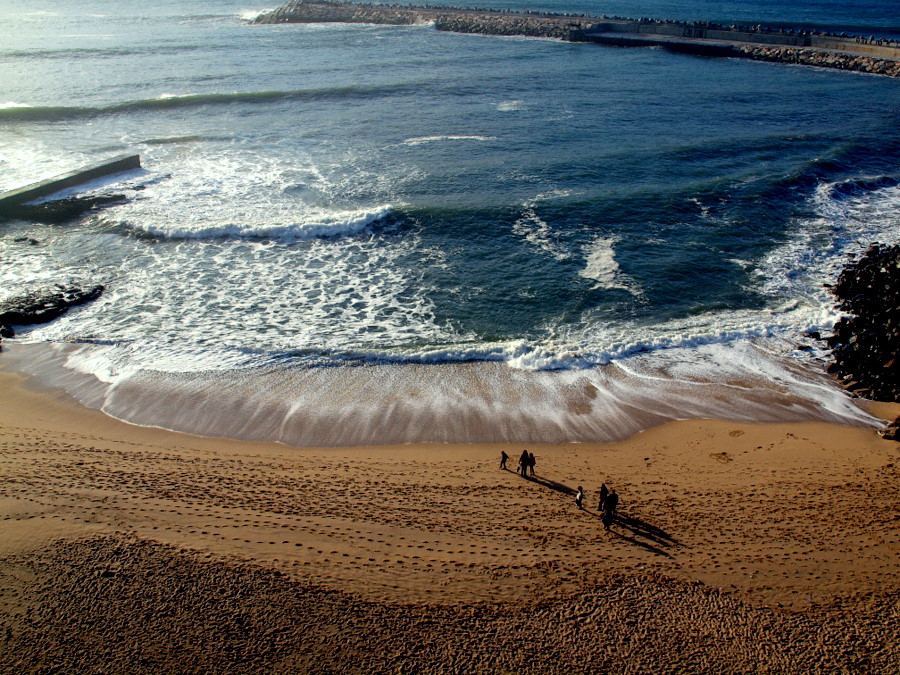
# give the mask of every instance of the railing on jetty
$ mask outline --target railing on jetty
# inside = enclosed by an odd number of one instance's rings
[[[675,51],[711,56],[728,56],[830,67],[900,77],[900,46],[897,42],[873,37],[838,35],[800,30],[772,29],[761,26],[723,26],[711,23],[562,14],[401,5],[357,4],[351,2],[292,0],[273,11],[259,16],[254,23],[263,24],[294,23],[360,23],[406,25],[432,22],[436,29],[452,32],[543,37],[578,42],[590,42],[621,46],[660,46]]]

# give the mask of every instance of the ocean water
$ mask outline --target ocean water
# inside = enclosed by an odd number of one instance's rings
[[[828,70],[541,40],[440,33],[430,26],[250,25],[265,7],[225,0],[170,1],[129,8],[107,1],[58,1],[48,9],[6,0],[0,17],[0,189],[10,189],[121,153],[141,153],[143,169],[83,187],[78,195],[124,195],[124,202],[55,226],[9,219],[0,223],[0,299],[57,282],[104,283],[103,298],[46,325],[23,328],[1,359],[123,420],[195,432],[314,445],[468,441],[553,442],[617,439],[668,419],[710,417],[757,421],[815,419],[874,425],[872,418],[823,374],[823,346],[807,333],[828,331],[838,316],[824,284],[871,241],[897,242],[900,226],[900,81]],[[712,20],[728,23],[793,23],[883,35],[897,32],[898,12],[885,2],[612,2],[521,1],[510,8]]]

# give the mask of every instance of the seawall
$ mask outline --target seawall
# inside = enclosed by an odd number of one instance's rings
[[[722,26],[705,22],[681,22],[664,20],[615,18],[568,14],[554,14],[440,7],[425,7],[292,0],[273,11],[259,16],[255,24],[302,23],[362,23],[400,25],[433,24],[437,30],[476,34],[542,37],[577,42],[592,42],[615,46],[658,46],[674,51],[709,56],[722,56],[850,70],[900,78],[900,43],[872,37],[837,35],[796,30],[772,29],[761,26]]]
[[[61,190],[76,186],[101,177],[130,170],[141,168],[140,155],[120,155],[56,177],[38,182],[10,191],[0,193],[0,215],[11,215],[17,213],[26,202],[50,195]]]

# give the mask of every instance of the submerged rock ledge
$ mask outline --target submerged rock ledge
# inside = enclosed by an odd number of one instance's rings
[[[357,4],[345,2],[310,2],[306,0],[293,0],[270,12],[260,15],[253,23],[260,24],[303,23],[360,23],[398,25],[433,24],[437,30],[492,35],[542,37],[575,42],[589,42],[617,46],[658,46],[674,51],[709,56],[733,57],[847,70],[900,78],[900,43],[871,36],[835,34],[756,26],[723,26],[712,23],[563,14],[399,5]]]

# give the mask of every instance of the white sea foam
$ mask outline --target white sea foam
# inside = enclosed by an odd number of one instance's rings
[[[569,196],[570,192],[566,190],[552,190],[541,194],[523,203],[521,216],[517,219],[513,226],[513,233],[523,238],[533,246],[549,254],[557,260],[567,260],[570,256],[568,249],[555,239],[551,227],[538,215],[537,210],[540,202]]]
[[[280,158],[243,153],[228,153],[227,148],[214,155],[195,147],[157,145],[150,149],[155,152],[170,153],[176,157],[173,173],[162,173],[157,165],[156,180],[149,184],[139,198],[108,210],[109,217],[120,220],[136,231],[167,239],[264,238],[292,241],[321,237],[352,236],[390,215],[394,208],[389,204],[354,201],[352,191],[367,188],[365,170],[354,171],[352,167],[335,166],[326,172],[314,162],[285,164]],[[372,178],[380,192],[380,183],[391,180],[391,176],[377,176]],[[397,185],[402,184],[403,177],[393,177]],[[336,182],[332,177],[336,172],[340,177]]]
[[[198,95],[193,93],[180,94],[164,92],[154,97],[158,100],[180,99],[185,98],[190,98]]]
[[[614,246],[619,240],[615,237],[599,237],[585,248],[586,258],[586,267],[579,272],[580,276],[595,281],[598,288],[626,290],[635,295],[640,295],[640,291],[635,285],[633,281],[623,274],[615,258]]]
[[[793,236],[758,263],[757,270],[761,291],[773,297],[800,298],[809,303],[830,309],[834,301],[824,287],[824,283],[833,283],[850,255],[858,254],[874,241],[893,243],[900,240],[900,219],[896,216],[900,205],[900,186],[885,187],[845,198],[836,198],[834,194],[835,183],[824,183],[818,186],[810,200],[810,207],[815,215],[798,220],[791,228]],[[837,313],[824,311],[826,322],[836,319]]]
[[[427,143],[446,141],[486,141],[495,140],[495,136],[469,135],[438,135],[434,136],[427,136],[404,139],[403,144],[409,146],[415,146]]]
[[[522,100],[507,100],[506,101],[502,101],[496,104],[496,109],[501,112],[511,112],[524,110],[526,106]]]
[[[372,224],[382,220],[392,213],[392,206],[384,205],[371,210],[361,210],[338,212],[313,211],[303,214],[303,222],[277,224],[240,222],[217,224],[197,224],[193,223],[184,225],[168,224],[147,225],[139,229],[154,236],[172,239],[210,239],[227,237],[248,238],[263,238],[287,241],[325,237],[350,236],[360,233]]]
[[[251,22],[263,14],[269,13],[275,10],[275,7],[258,10],[243,10],[238,13],[239,18],[244,21]]]
[[[459,364],[435,368],[415,364],[334,368],[264,368],[245,375],[240,371],[201,372],[191,375],[143,372],[130,377],[113,376],[101,387],[93,379],[66,377],[57,364],[77,351],[76,361],[88,362],[95,347],[56,347],[49,356],[38,352],[30,363],[17,352],[25,370],[50,379],[49,385],[63,386],[84,403],[101,408],[110,415],[138,423],[202,434],[277,441],[299,446],[387,444],[413,442],[483,442],[552,443],[619,440],[664,421],[689,417],[757,421],[825,420],[864,426],[878,424],[843,392],[827,384],[822,375],[795,366],[745,343],[669,353],[667,362],[641,356],[606,368],[550,372],[513,370],[493,363]]]

